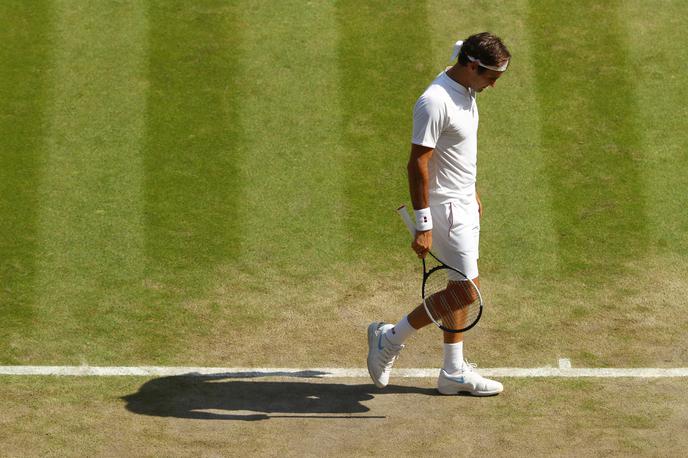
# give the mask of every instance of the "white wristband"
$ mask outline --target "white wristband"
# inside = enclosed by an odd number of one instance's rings
[[[427,231],[432,229],[432,219],[429,207],[424,209],[414,210],[416,221],[416,231]]]

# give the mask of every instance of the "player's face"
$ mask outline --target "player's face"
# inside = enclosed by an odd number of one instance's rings
[[[478,72],[479,66],[476,64],[474,64],[473,73],[474,78],[471,86],[476,92],[480,92],[489,87],[494,87],[497,81],[501,76],[503,72],[500,72],[488,69],[482,69],[482,72]]]

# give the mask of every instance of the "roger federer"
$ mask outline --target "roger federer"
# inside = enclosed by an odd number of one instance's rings
[[[457,59],[456,64],[439,74],[416,102],[413,113],[413,134],[408,170],[409,188],[416,218],[416,232],[412,247],[419,257],[424,257],[431,248],[446,263],[464,273],[479,286],[478,266],[480,221],[482,206],[476,187],[478,111],[476,100],[477,93],[494,86],[497,80],[507,69],[511,56],[505,45],[493,34],[485,32],[473,35],[455,44],[452,59]],[[373,382],[381,388],[388,384],[392,366],[407,339],[421,328],[432,323],[423,306],[419,305],[395,325],[378,322],[371,323],[368,328],[368,369]],[[503,390],[502,384],[479,375],[474,366],[463,359],[463,334],[444,332],[444,357],[437,384],[440,393],[449,395],[464,392],[479,396],[495,395]],[[449,281],[460,281],[449,277]]]

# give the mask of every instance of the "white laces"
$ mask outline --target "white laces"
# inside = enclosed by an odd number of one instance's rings
[[[387,348],[384,348],[383,352],[384,356],[384,361],[388,361],[384,364],[385,369],[390,368],[391,368],[394,362],[397,358],[398,356],[398,352],[396,352],[396,354]]]
[[[479,366],[475,363],[472,363],[467,360],[464,360],[464,366],[462,369],[462,370],[467,372],[471,372]]]
[[[390,369],[397,358],[400,352],[404,346],[391,344],[392,343],[387,341],[388,345],[384,345],[381,352],[381,357],[379,361],[385,369]],[[382,339],[386,339],[384,335]]]

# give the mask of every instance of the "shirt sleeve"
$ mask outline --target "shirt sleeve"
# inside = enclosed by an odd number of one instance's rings
[[[446,117],[444,106],[435,99],[431,98],[427,94],[423,94],[417,101],[414,107],[413,114],[413,128],[412,143],[434,149],[444,128]]]

